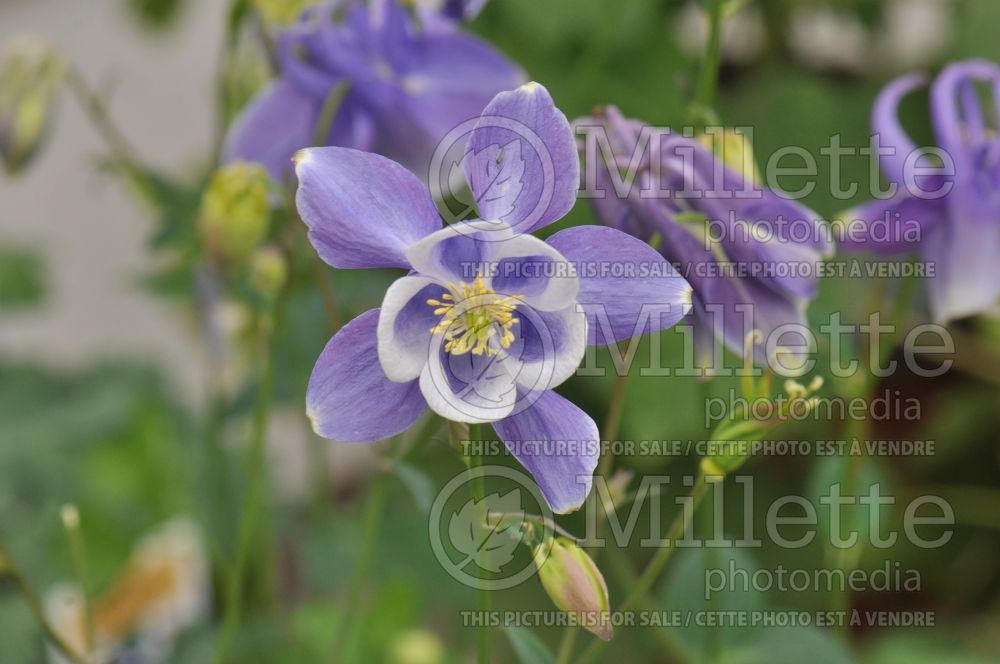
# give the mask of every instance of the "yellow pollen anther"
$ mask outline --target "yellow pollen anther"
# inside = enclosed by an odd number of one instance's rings
[[[482,278],[478,277],[471,283],[448,284],[449,292],[442,295],[440,300],[428,299],[427,304],[435,308],[433,313],[442,317],[439,323],[431,329],[432,334],[442,334],[446,340],[445,351],[457,355],[468,353],[491,356],[503,349],[509,348],[516,338],[510,327],[520,322],[513,314],[518,303],[522,300],[523,296],[498,296],[492,289],[487,288]]]

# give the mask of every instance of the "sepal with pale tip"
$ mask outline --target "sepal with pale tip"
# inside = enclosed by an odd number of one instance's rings
[[[582,548],[566,537],[548,538],[534,548],[533,554],[539,577],[546,592],[558,608],[575,616],[578,625],[605,641],[613,638],[613,628],[610,614],[608,589],[602,574],[593,561]]]

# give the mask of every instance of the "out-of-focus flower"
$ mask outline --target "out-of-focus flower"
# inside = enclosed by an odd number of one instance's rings
[[[613,638],[613,626],[611,621],[608,590],[603,575],[585,551],[565,536],[548,539],[534,548],[534,555],[539,577],[546,592],[558,608],[573,615],[581,626],[605,641]]]
[[[910,70],[933,63],[947,51],[952,39],[955,8],[953,0],[892,0],[884,4],[882,25],[876,34],[874,46],[875,58],[883,69],[896,72]]]
[[[203,194],[197,228],[209,252],[225,261],[236,261],[246,257],[264,241],[269,229],[271,213],[271,186],[266,171],[257,164],[238,162],[219,168],[213,175]]]
[[[870,63],[870,34],[856,13],[824,5],[804,4],[796,6],[791,16],[788,31],[788,45],[792,52],[802,63],[811,68],[823,71],[836,71],[861,74]]]
[[[97,642],[94,649],[104,659],[134,637],[143,662],[161,662],[167,660],[174,640],[182,630],[205,618],[209,610],[210,594],[208,563],[199,528],[183,518],[169,522],[139,542],[122,573],[110,589],[92,601],[93,619]],[[46,597],[46,612],[53,627],[69,646],[84,654],[86,637],[82,597],[78,588],[70,584],[59,584]],[[50,648],[49,660],[61,664],[67,661],[64,656]]]
[[[606,129],[611,155],[588,154],[588,158],[608,160],[593,166],[597,188],[604,196],[589,199],[600,222],[648,241],[658,235],[661,254],[672,262],[693,287],[695,339],[701,358],[712,351],[713,337],[722,340],[734,353],[743,354],[746,336],[756,329],[774,343],[755,346],[755,358],[790,373],[798,363],[787,341],[770,335],[787,324],[805,327],[805,307],[818,291],[817,265],[832,252],[831,238],[814,212],[757,184],[729,168],[697,140],[670,133],[652,138],[638,165],[634,184],[621,194],[616,187],[620,167],[627,166],[640,143],[644,125],[624,117],[615,107],[608,107],[595,118],[579,119],[578,126],[601,124]]]
[[[588,493],[599,452],[597,428],[588,415],[551,390],[574,374],[589,344],[612,343],[671,326],[689,310],[690,286],[646,244],[615,230],[593,226],[570,228],[544,242],[526,233],[558,221],[574,206],[579,176],[579,162],[570,125],[542,86],[532,83],[499,95],[487,106],[469,139],[464,172],[483,219],[456,223],[444,228],[428,190],[411,172],[383,157],[344,148],[315,148],[299,152],[297,205],[315,249],[326,262],[338,268],[403,268],[410,272],[390,286],[380,309],[369,310],[344,327],[327,345],[315,366],[307,394],[307,412],[317,434],[346,442],[384,439],[408,428],[429,407],[447,420],[472,423],[490,422],[520,462],[531,471],[552,508],[560,513],[579,508]],[[573,440],[579,454],[552,454],[542,445],[522,446],[521,441]],[[659,315],[649,316],[648,306],[657,306]]]
[[[422,629],[411,629],[404,632],[394,639],[389,649],[388,656],[388,664],[440,664],[445,661],[445,648],[441,638],[432,632]]]
[[[300,149],[315,145],[332,145],[377,152],[390,157],[418,173],[426,173],[435,147],[447,133],[465,121],[476,117],[495,94],[525,81],[520,69],[482,40],[459,32],[450,24],[424,30],[409,12],[395,0],[369,4],[341,1],[307,9],[297,23],[276,37],[280,69],[279,78],[261,93],[232,125],[226,144],[225,159],[254,161],[263,164],[274,178],[281,181],[291,168],[291,157]]]
[[[725,13],[722,26],[721,43],[721,54],[723,62],[738,65],[746,65],[759,58],[765,49],[767,37],[765,22],[759,7],[755,3],[739,7],[736,11]],[[707,13],[699,2],[693,1],[687,3],[678,13],[674,26],[674,32],[677,42],[686,53],[693,57],[703,57],[706,51],[710,26]]]
[[[804,65],[812,69],[860,75],[883,71],[897,72],[934,63],[948,48],[953,31],[954,0],[889,0],[880,4],[881,14],[873,25],[866,25],[857,12],[834,4],[812,3],[797,3],[792,9],[788,30],[788,45],[793,55]]]
[[[872,124],[883,148],[894,151],[891,156],[883,156],[879,165],[888,180],[897,186],[897,194],[890,199],[873,201],[844,215],[852,226],[860,221],[872,230],[879,223],[890,229],[887,233],[848,234],[840,245],[846,249],[871,249],[884,255],[916,251],[923,261],[934,267],[934,277],[928,280],[930,312],[938,323],[996,310],[1000,296],[1000,142],[995,128],[1000,118],[996,109],[1000,98],[1000,67],[990,61],[972,60],[952,64],[942,71],[931,87],[931,114],[938,145],[954,166],[951,176],[947,167],[935,174],[914,178],[912,171],[907,179],[906,164],[918,150],[900,124],[897,111],[901,98],[926,85],[926,78],[912,74],[895,80],[885,88],[874,105]],[[985,106],[979,97],[978,86],[986,84],[994,102]],[[908,225],[915,225],[919,233],[904,232]],[[986,120],[989,112],[994,114],[992,121]]]
[[[7,45],[3,67],[0,71],[0,155],[7,173],[13,174],[24,168],[37,151],[45,139],[50,121],[53,106],[64,77],[65,67],[63,60],[50,46],[38,38],[30,35],[14,37]]]

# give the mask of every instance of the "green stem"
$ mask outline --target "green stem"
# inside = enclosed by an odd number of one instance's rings
[[[348,91],[349,85],[345,82],[339,82],[331,91],[327,96],[321,109],[318,119],[314,128],[313,144],[320,146],[326,145],[329,137],[333,122],[342,102]]]
[[[478,664],[488,664],[491,660],[491,629],[485,626],[485,615],[491,610],[491,597],[488,588],[482,587],[478,589],[478,598],[477,607],[483,617],[478,628],[477,641]],[[482,457],[474,456],[469,458],[469,463],[472,479],[470,486],[472,497],[479,506],[480,513],[477,522],[480,528],[488,529],[488,506],[485,500],[485,483],[481,468],[483,461]],[[469,425],[469,442],[480,441],[480,425]],[[488,563],[488,550],[483,549],[484,562]]]
[[[219,47],[216,66],[215,91],[216,95],[215,114],[215,127],[212,150],[212,155],[217,160],[222,153],[228,123],[233,111],[233,96],[229,87],[228,72],[230,60],[239,40],[239,32],[245,18],[253,8],[247,0],[231,0],[226,12],[224,37]]]
[[[87,660],[68,645],[48,621],[41,603],[38,597],[15,563],[4,545],[0,543],[0,576],[6,576],[11,578],[31,611],[40,625],[48,641],[71,661],[75,664],[87,664]]]
[[[628,380],[628,372],[616,376],[602,437],[604,441],[611,441],[619,436],[624,409],[624,405]],[[610,472],[613,461],[612,455],[607,451],[601,458],[598,470],[598,474],[606,477]]]
[[[76,99],[96,130],[107,144],[114,160],[120,168],[131,175],[138,175],[141,171],[136,152],[129,142],[113,122],[108,111],[100,97],[92,90],[85,78],[74,66],[68,66],[66,73],[66,83],[70,91]]]
[[[556,658],[556,664],[568,664],[571,660],[575,646],[580,630],[578,627],[570,626],[565,629],[558,647]]]
[[[96,632],[92,608],[88,567],[85,544],[82,536],[79,513],[76,507],[72,505],[65,505],[62,510],[62,520],[66,533],[75,575],[80,590],[82,602],[82,610],[85,629],[87,653],[93,653],[97,645]]]
[[[679,664],[685,662],[686,658],[676,639],[674,631],[665,628],[650,630],[653,642],[658,649],[658,656],[666,664]],[[609,571],[616,576],[621,587],[631,587],[638,581],[638,574],[625,554],[621,549],[611,547],[607,549],[606,559]],[[660,611],[660,607],[647,596],[641,599],[638,605],[640,609],[652,614]]]
[[[674,542],[681,537],[697,510],[698,506],[706,494],[709,487],[700,471],[696,478],[690,494],[694,505],[689,509],[683,507],[678,510],[672,522],[667,536],[671,541],[671,545],[660,548],[640,575],[626,597],[616,611],[620,613],[630,610],[644,599],[671,558],[676,548]],[[604,641],[593,641],[577,661],[586,664],[596,661],[609,644]]]
[[[215,661],[219,664],[226,662],[240,626],[243,597],[244,582],[252,546],[260,516],[265,488],[265,443],[274,383],[273,332],[275,317],[273,311],[262,316],[261,374],[253,420],[249,456],[249,481],[238,532],[235,559],[228,582],[225,618]]]
[[[721,58],[721,40],[723,13],[723,0],[709,0],[709,32],[706,52],[702,62],[694,98],[692,115],[697,118],[697,124],[701,125],[705,124],[705,119],[711,117],[714,104]]]
[[[605,423],[605,427],[602,433],[602,440],[610,442],[618,437],[624,410],[624,405],[629,373],[616,375]],[[563,632],[557,653],[556,664],[569,664],[581,628],[573,626],[567,626]],[[611,472],[614,459],[609,449],[603,451],[596,474],[607,479]],[[624,342],[619,347],[622,351],[624,357],[624,345],[629,342]],[[598,524],[598,534],[604,521]],[[598,551],[593,556],[596,563]]]
[[[343,321],[337,307],[335,295],[326,275],[326,266],[308,241],[308,232],[304,223],[297,224],[306,240],[306,252],[310,257],[313,269],[313,276],[320,292],[325,312],[332,331],[336,333],[343,325]],[[293,204],[292,211],[296,218],[298,216]]]
[[[387,479],[381,473],[376,479],[366,501],[361,548],[335,634],[331,651],[332,655],[330,662],[346,661],[345,650],[349,644],[349,638],[359,613],[359,603],[365,587],[371,559],[374,553],[382,518],[384,514],[387,496]]]

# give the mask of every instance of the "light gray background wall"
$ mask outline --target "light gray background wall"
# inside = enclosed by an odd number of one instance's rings
[[[191,329],[192,324],[167,304],[141,291],[136,283],[151,259],[145,248],[152,221],[113,178],[95,171],[93,158],[104,150],[101,142],[74,101],[63,94],[50,143],[27,172],[12,180],[0,176],[0,244],[39,248],[45,260],[50,293],[44,310],[0,319],[0,353],[5,358],[26,358],[79,366],[110,355],[134,357],[160,364],[188,398],[196,398],[204,383],[202,355]],[[0,0],[0,46],[16,33],[37,33],[59,47],[93,82],[113,89],[110,104],[114,117],[134,145],[152,164],[175,172],[206,158],[213,120],[212,94],[217,48],[222,32],[224,3],[218,0],[187,0],[177,25],[165,32],[151,32],[142,28],[122,9],[127,0]]]

